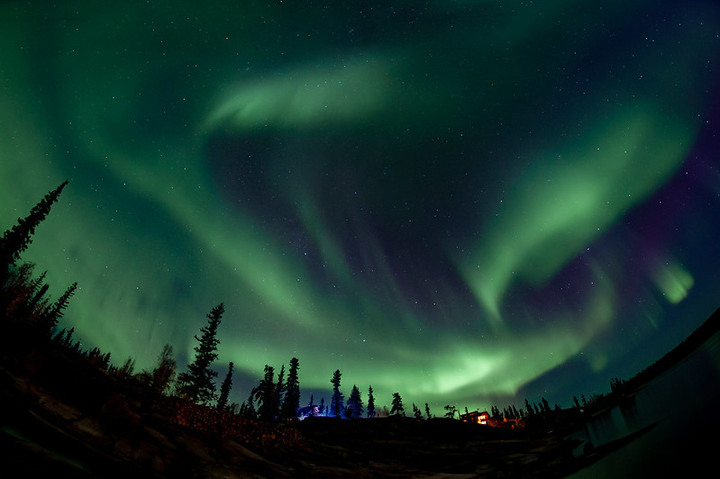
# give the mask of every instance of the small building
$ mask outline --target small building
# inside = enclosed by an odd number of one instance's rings
[[[297,412],[297,416],[300,421],[308,417],[315,417],[324,416],[325,414],[320,412],[320,407],[316,405],[313,405],[305,407],[299,408]]]
[[[478,424],[487,425],[490,417],[487,411],[480,412],[476,410],[476,411],[466,413],[461,415],[460,418],[463,422]]]

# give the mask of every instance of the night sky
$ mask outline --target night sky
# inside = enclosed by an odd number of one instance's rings
[[[3,2],[0,6],[0,224],[4,231],[66,177],[70,182],[24,256],[46,274],[55,298],[74,280],[80,284],[61,326],[74,328],[84,347],[98,346],[118,364],[133,355],[137,370],[152,367],[166,342],[173,345],[182,369],[191,357],[195,335],[212,307],[223,301],[227,309],[220,327],[219,378],[232,360],[236,371],[232,401],[243,402],[269,363],[277,368],[298,357],[303,406],[312,392],[329,402],[332,372],[340,368],[345,397],[355,383],[364,394],[372,384],[378,405],[390,405],[392,392],[400,392],[407,409],[428,402],[437,416],[445,403],[473,409],[540,399],[570,407],[573,395],[607,392],[611,376],[630,377],[679,343],[720,304],[720,4],[710,1],[538,1],[308,2],[243,0],[230,2]]]

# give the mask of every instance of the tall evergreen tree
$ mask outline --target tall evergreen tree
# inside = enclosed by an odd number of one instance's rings
[[[26,318],[31,318],[34,320],[42,321],[42,319],[47,313],[49,308],[47,307],[48,299],[44,297],[49,289],[49,285],[43,281],[48,271],[44,271],[38,278],[30,280],[27,286],[27,293],[24,308],[21,305],[22,312]]]
[[[37,324],[48,310],[48,299],[44,297],[50,287],[44,282],[45,272],[35,279],[32,278],[35,266],[33,263],[23,263],[9,271],[0,295],[0,313],[4,313],[9,318],[28,322],[32,324]]]
[[[280,409],[283,402],[286,386],[285,381],[284,383],[285,367],[283,363],[278,374],[278,379],[275,388],[275,395],[273,407],[274,408],[274,412],[273,416],[280,416]]]
[[[390,411],[390,415],[404,415],[404,409],[401,396],[400,396],[399,392],[394,392],[393,395],[391,410]]]
[[[347,404],[348,417],[353,419],[357,419],[362,417],[363,411],[363,405],[360,392],[356,385],[353,385],[350,395],[348,399]]]
[[[339,370],[336,370],[333,375],[331,382],[333,386],[333,395],[331,401],[331,415],[337,417],[342,417],[344,406],[343,408],[344,399],[343,395],[340,391],[341,374]]]
[[[275,393],[274,370],[273,366],[265,365],[264,374],[264,378],[257,387],[253,390],[255,399],[260,403],[257,411],[259,418],[264,421],[274,421],[277,409],[275,401],[276,397]]]
[[[368,393],[367,418],[373,418],[376,416],[375,403],[372,386],[369,386]]]
[[[6,231],[0,239],[0,286],[4,286],[10,266],[15,265],[21,254],[30,244],[36,227],[42,222],[49,213],[53,204],[57,201],[60,194],[69,181],[66,180],[55,189],[46,194],[42,200],[32,208],[30,214],[24,218],[18,218],[18,223],[10,229]]]
[[[431,415],[429,406],[427,402],[425,404],[425,411],[427,418],[427,419],[431,419],[432,417]]]
[[[246,402],[241,405],[240,412],[240,416],[247,419],[257,419],[257,414],[254,405],[254,396],[255,390],[253,389],[250,394]]]
[[[525,400],[526,409],[528,412],[528,416],[530,417],[534,416],[534,411],[531,404],[529,402],[527,398]]]
[[[152,372],[150,376],[151,380],[151,386],[158,392],[163,393],[168,389],[175,377],[177,364],[173,356],[173,347],[169,344],[165,344],[161,353],[158,359],[158,364]]]
[[[285,397],[282,405],[281,412],[281,417],[288,419],[296,417],[300,401],[300,394],[298,372],[299,366],[299,362],[297,358],[293,357],[290,362],[290,367],[286,385]]]
[[[208,324],[200,329],[202,335],[193,337],[200,343],[194,348],[195,354],[195,360],[188,366],[188,370],[178,375],[179,393],[193,401],[208,402],[214,400],[216,388],[213,380],[218,374],[210,368],[214,360],[218,358],[217,349],[219,342],[217,338],[217,330],[224,312],[224,306],[221,302],[208,313]]]
[[[63,316],[69,300],[71,296],[73,296],[77,288],[77,281],[68,287],[61,297],[41,314],[38,325],[40,329],[48,335],[50,335],[54,332],[59,320]]]
[[[44,283],[45,278],[47,274],[47,269],[37,278],[30,281],[29,284],[29,288],[33,291],[37,291],[39,296],[42,296],[47,289],[48,285]],[[32,265],[31,268],[34,268],[34,265]],[[41,290],[45,290],[41,293],[40,292]]]
[[[220,395],[216,406],[218,411],[223,412],[227,407],[228,400],[230,391],[232,387],[232,375],[234,363],[230,361],[227,374],[221,386]]]

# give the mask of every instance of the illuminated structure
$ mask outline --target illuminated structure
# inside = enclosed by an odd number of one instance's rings
[[[489,417],[489,413],[485,411],[482,412],[476,411],[466,413],[461,415],[460,418],[463,422],[467,422],[472,423],[486,425],[488,424]]]

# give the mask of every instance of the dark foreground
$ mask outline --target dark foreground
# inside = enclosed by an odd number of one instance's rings
[[[213,408],[198,406],[154,392],[131,377],[122,378],[94,365],[87,356],[21,330],[0,339],[0,442],[5,470],[21,470],[26,477],[39,477],[49,472],[67,477],[120,477],[251,478],[306,477],[319,478],[368,477],[379,478],[422,477],[446,478],[497,477],[545,478],[566,477],[590,465],[652,429],[654,424],[595,448],[568,438],[592,416],[598,415],[631,398],[651,378],[670,368],[720,328],[720,312],[716,312],[696,333],[638,378],[622,383],[614,393],[597,402],[592,411],[564,410],[542,420],[524,421],[525,428],[515,429],[475,425],[448,419],[419,420],[402,417],[350,420],[315,418],[280,424],[270,424],[229,416],[219,417]],[[675,451],[675,460],[692,461],[699,451]]]
[[[0,372],[2,399],[1,446],[6,470],[21,469],[28,478],[48,472],[66,477],[305,477],[321,478],[356,477],[445,477],[449,478],[484,477],[564,477],[601,457],[614,446],[573,457],[573,451],[579,444],[542,428],[519,431],[475,425],[444,419],[422,421],[398,417],[347,421],[331,418],[311,418],[275,429],[264,429],[257,441],[222,438],[215,432],[203,432],[176,424],[162,411],[148,406],[153,399],[113,378],[98,376],[91,378],[80,370],[73,381],[86,386],[90,394],[84,397],[51,392],[48,378],[33,381],[3,368]],[[290,443],[274,439],[291,436],[297,440]]]
[[[543,419],[525,420],[525,428],[515,429],[475,425],[448,419],[419,420],[402,417],[350,420],[315,418],[280,424],[270,424],[229,416],[220,417],[212,408],[198,406],[154,392],[130,377],[124,379],[95,366],[87,356],[22,331],[0,338],[0,440],[4,470],[22,470],[25,477],[39,477],[49,472],[67,477],[118,477],[251,478],[306,477],[318,478],[369,477],[375,478],[428,477],[439,478],[506,477],[539,478],[566,477],[590,465],[656,427],[652,424],[624,437],[594,448],[569,438],[590,416],[598,415],[631,398],[651,378],[670,368],[720,328],[720,310],[685,342],[634,380],[622,383],[614,393],[597,402],[593,411],[563,410]],[[700,451],[676,451],[675,459],[688,462]]]

